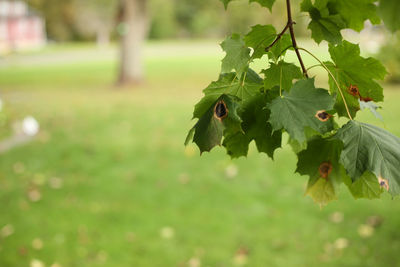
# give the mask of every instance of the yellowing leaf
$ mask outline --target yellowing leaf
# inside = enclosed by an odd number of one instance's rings
[[[335,192],[334,186],[333,185],[329,179],[319,178],[316,182],[308,186],[306,193],[308,195],[318,204],[322,206],[326,205],[330,202],[337,199]]]

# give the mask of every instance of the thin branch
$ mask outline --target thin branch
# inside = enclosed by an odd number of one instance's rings
[[[266,52],[268,52],[282,37],[289,28],[290,26],[289,27],[289,22],[288,22],[285,27],[277,36],[273,42],[266,48],[265,49]],[[293,21],[292,23],[294,23]]]
[[[341,88],[337,80],[327,66],[319,59],[316,56],[306,49],[302,48],[298,48],[299,50],[303,50],[317,60],[321,65],[327,71],[330,76],[334,81],[336,85],[344,103],[348,116],[351,119],[349,120],[353,120],[352,116],[351,115],[345,98]]]
[[[300,64],[302,69],[302,71],[305,77],[308,78],[307,70],[306,69],[300,54],[295,37],[293,25],[294,23],[292,17],[290,0],[286,0],[287,8],[287,12],[288,20],[287,24],[289,28],[290,34],[292,41],[293,47],[295,51]]]

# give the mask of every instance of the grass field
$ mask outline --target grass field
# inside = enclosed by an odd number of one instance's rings
[[[183,147],[183,142],[188,129],[192,126],[191,115],[194,103],[201,97],[201,90],[217,76],[221,55],[216,42],[150,43],[146,49],[147,82],[138,88],[119,90],[113,86],[116,71],[115,50],[99,51],[93,46],[71,46],[5,58],[0,65],[0,91],[7,117],[6,127],[27,115],[32,115],[40,121],[41,132],[33,142],[13,149],[0,156],[0,266],[191,266],[400,266],[400,201],[389,197],[376,201],[354,200],[343,186],[338,200],[321,209],[303,194],[307,178],[294,173],[296,158],[288,147],[278,150],[273,161],[251,148],[249,157],[231,161],[220,147],[200,157],[196,146]],[[386,123],[381,122],[365,111],[359,118],[400,134],[399,113],[400,89],[385,84],[386,101],[382,112]],[[10,130],[2,130],[0,136],[5,137]],[[315,64],[307,57],[307,65]]]

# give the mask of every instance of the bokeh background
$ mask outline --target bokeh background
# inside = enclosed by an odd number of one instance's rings
[[[148,34],[142,50],[144,75],[141,81],[121,86],[118,82],[121,56],[119,40],[124,37],[126,26],[120,18],[121,6],[118,0],[40,0],[18,1],[20,15],[10,15],[6,1],[0,0],[0,9],[0,97],[0,266],[62,267],[69,266],[190,266],[400,266],[400,202],[386,194],[381,201],[354,200],[344,187],[337,200],[322,209],[304,194],[307,178],[294,173],[297,158],[287,145],[276,151],[274,161],[258,153],[252,144],[248,158],[231,160],[220,147],[199,157],[198,147],[182,145],[187,132],[194,123],[191,119],[192,107],[202,96],[202,89],[218,77],[223,54],[219,44],[228,33],[248,31],[250,26],[259,23],[273,23],[278,30],[285,24],[284,1],[277,1],[272,13],[256,4],[248,5],[247,1],[234,1],[226,12],[219,0],[147,0]],[[400,84],[400,47],[397,36],[390,34],[381,26],[367,26],[363,33],[343,32],[346,38],[361,45],[363,54],[381,58],[391,74],[384,83],[386,99],[380,111],[385,121],[380,121],[367,111],[360,112],[359,119],[384,128],[400,137]],[[310,41],[307,26],[308,17],[295,11],[296,29],[299,44],[313,51],[322,59],[329,59],[326,44],[316,45]],[[36,21],[27,38],[17,35],[5,40],[4,23],[10,20]],[[317,84],[326,87],[327,75],[314,67],[311,75],[317,75]],[[268,62],[263,58],[255,62],[256,70],[261,70]],[[315,65],[313,59],[305,56],[306,66]],[[295,56],[289,51],[286,60],[296,62]]]

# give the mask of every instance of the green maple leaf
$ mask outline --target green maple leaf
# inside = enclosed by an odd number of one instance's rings
[[[297,141],[299,140],[294,139],[289,136],[288,143],[291,147],[294,153],[298,154],[300,152],[306,149],[307,147],[307,140],[309,140],[314,137],[314,136],[319,134],[319,133],[312,129],[308,127],[306,127],[305,130],[305,140],[304,140],[301,142]]]
[[[272,158],[275,150],[281,146],[282,133],[280,131],[272,132],[272,126],[267,122],[270,114],[269,110],[265,108],[266,104],[271,101],[275,97],[277,97],[277,93],[273,91],[269,91],[266,93],[259,93],[254,96],[245,104],[240,113],[240,117],[243,119],[242,126],[243,132],[238,132],[225,136],[223,144],[226,148],[229,155],[233,158],[247,155],[249,144],[254,139],[259,152],[263,152]]]
[[[234,1],[232,0],[220,0],[224,5],[224,6],[226,10],[228,6],[231,1]]]
[[[350,121],[337,132],[337,138],[343,142],[344,146],[341,156],[341,162],[346,169],[350,177],[355,181],[361,177],[366,171],[370,171],[378,177],[388,180],[389,190],[392,195],[396,195],[400,193],[400,173],[398,169],[400,165],[400,139],[388,132],[375,126],[368,124],[355,121]]]
[[[400,1],[396,0],[380,0],[379,5],[379,12],[383,20],[386,27],[393,32],[394,32],[400,29]]]
[[[340,155],[343,146],[342,141],[331,138],[329,139],[320,137],[316,137],[309,141],[305,150],[301,151],[298,155],[298,160],[296,172],[302,175],[309,175],[309,180],[306,193],[310,195],[314,200],[316,202],[322,205],[326,204],[330,201],[336,199],[336,193],[346,174],[344,167],[339,163]],[[328,172],[324,172],[323,168],[328,166]]]
[[[262,79],[252,69],[248,69],[246,76],[244,80],[240,80],[235,73],[222,74],[217,81],[213,82],[205,89],[203,91],[205,95],[200,101],[200,102],[195,105],[195,109],[193,115],[194,118],[199,118],[208,110],[209,106],[217,100],[221,95],[226,94],[232,95],[238,97],[241,101],[245,101],[257,93],[263,86]]]
[[[348,83],[340,81],[340,73],[332,62],[324,62],[324,63],[338,82],[341,89],[346,102],[349,109],[350,115],[354,118],[356,114],[360,109],[359,96],[355,96],[351,94],[348,89],[351,84],[348,86],[345,85]],[[342,97],[338,90],[337,86],[331,76],[329,76],[329,86],[331,94],[336,98],[334,107],[337,112],[339,116],[349,117]]]
[[[325,179],[329,179],[336,182],[335,183],[339,185],[342,181],[343,174],[346,172],[339,162],[341,152],[343,147],[343,143],[339,140],[332,138],[328,138],[316,137],[308,141],[307,148],[299,153],[298,154],[298,160],[296,172],[302,175],[306,175],[310,176],[311,180],[315,181],[319,178],[325,178],[321,176],[320,168],[322,164],[327,163],[331,164],[331,170],[329,174]]]
[[[267,89],[273,88],[275,86],[280,86],[284,90],[289,91],[292,86],[292,81],[295,79],[301,79],[303,76],[302,72],[299,67],[298,67],[292,63],[287,63],[281,60],[278,64],[272,63],[268,69],[261,71],[265,76],[264,83],[264,87]]]
[[[352,114],[353,117],[359,108],[358,96],[354,96],[350,94],[348,89],[350,86],[354,86],[358,87],[359,93],[363,98],[369,98],[376,102],[383,101],[383,88],[374,80],[383,80],[387,72],[381,63],[377,60],[373,58],[364,58],[360,56],[360,49],[358,45],[343,40],[343,43],[337,46],[329,45],[329,52],[334,63],[328,62],[325,63],[337,80],[344,94]],[[339,116],[347,116],[343,101],[340,95],[337,91],[337,87],[332,78],[329,76],[329,81],[331,93],[337,95],[337,99],[335,107],[337,109]]]
[[[284,34],[274,45],[273,47],[269,49],[268,54],[269,59],[270,59],[276,62],[277,60],[278,62],[279,57],[284,56],[286,52],[286,50],[290,49],[293,50],[292,46],[292,42],[291,38],[289,34]]]
[[[253,50],[252,58],[261,58],[264,54],[268,53],[264,50],[275,40],[276,36],[276,32],[275,28],[271,25],[254,25],[251,30],[244,38],[245,45],[254,49]]]
[[[354,198],[358,199],[360,198],[373,199],[380,198],[380,196],[383,192],[383,188],[381,187],[377,178],[374,174],[368,171],[367,170],[360,178],[353,182],[352,182],[351,178],[347,176],[348,179],[344,180]]]
[[[226,56],[222,59],[221,73],[229,73],[233,70],[235,70],[238,76],[241,77],[242,73],[245,72],[248,67],[250,60],[250,50],[245,44],[242,37],[237,34],[232,34],[232,36],[226,38],[221,44],[222,49],[226,52]]]
[[[342,42],[342,36],[340,31],[346,27],[346,23],[339,14],[333,12],[329,9],[328,4],[328,0],[315,0],[314,6],[310,0],[304,0],[301,4],[301,11],[308,12],[311,18],[311,21],[308,27],[312,32],[312,38],[319,44],[323,40],[336,44]]]
[[[312,31],[312,38],[319,44],[323,39],[330,43],[337,44],[341,42],[342,36],[340,32],[343,29],[350,28],[360,32],[364,27],[364,21],[369,20],[374,24],[380,24],[380,19],[377,13],[377,6],[374,4],[375,0],[315,0],[314,5],[311,0],[303,0],[301,7],[301,11],[308,12],[312,20],[311,21],[308,28]]]
[[[234,158],[238,158],[242,156],[247,156],[249,147],[249,143],[251,142],[251,138],[249,137],[244,133],[236,132],[238,133],[232,133],[225,136],[224,140],[222,145],[226,148],[227,154],[231,156],[232,160]]]
[[[249,0],[250,4],[252,2],[256,2],[260,4],[261,6],[266,7],[270,10],[272,10],[272,7],[275,1],[276,0]],[[234,0],[219,0],[223,2],[225,9],[227,8],[228,4],[232,1]]]
[[[330,0],[329,3],[330,5],[334,5],[334,7],[346,23],[346,27],[353,29],[359,32],[364,28],[364,22],[369,19],[373,24],[380,24],[380,19],[377,13],[377,8],[375,4],[376,0]]]
[[[284,129],[289,133],[290,137],[300,142],[305,141],[305,129],[310,128],[322,134],[332,130],[333,128],[333,123],[331,118],[324,122],[323,122],[316,118],[317,112],[323,110],[329,111],[333,108],[334,100],[325,89],[316,89],[314,85],[314,79],[307,79],[296,82],[289,93],[285,91],[283,96],[275,99],[267,106],[271,111],[271,113],[269,121],[273,127],[273,131]]]
[[[237,111],[239,106],[237,98],[233,96],[227,95],[221,95],[215,102],[210,105],[208,109],[199,119],[195,126],[190,130],[186,139],[185,144],[186,146],[193,138],[193,142],[196,143],[199,148],[201,153],[205,151],[210,151],[214,147],[221,144],[221,141],[224,134],[231,134],[242,131],[241,128],[241,118],[238,116]],[[215,113],[216,106],[221,100],[224,103],[227,111],[227,116],[220,120],[216,115],[216,111]]]

